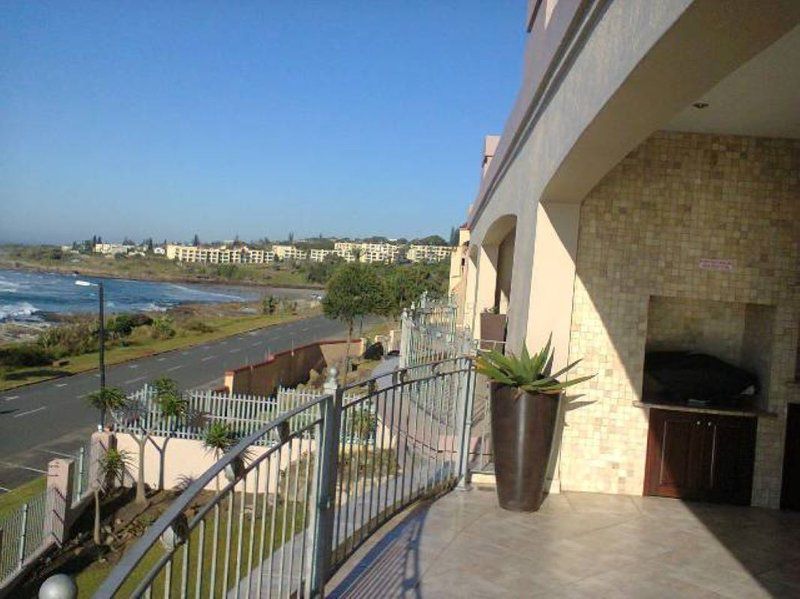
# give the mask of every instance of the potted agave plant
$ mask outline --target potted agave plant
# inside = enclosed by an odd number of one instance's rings
[[[497,351],[484,352],[477,358],[477,371],[490,379],[491,430],[493,443],[497,489],[500,507],[513,511],[537,511],[541,505],[544,495],[544,488],[558,414],[559,402],[566,388],[590,379],[593,375],[563,381],[558,379],[574,367],[579,360],[554,373],[550,374],[553,352],[549,339],[546,346],[535,355],[530,355],[524,344],[520,355],[504,355]]]

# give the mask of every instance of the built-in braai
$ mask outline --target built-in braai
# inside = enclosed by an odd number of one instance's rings
[[[649,303],[642,392],[642,401],[646,403],[737,410],[759,410],[765,408],[769,385],[774,313],[774,307],[754,304],[652,296]]]

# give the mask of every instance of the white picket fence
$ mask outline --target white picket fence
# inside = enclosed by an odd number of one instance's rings
[[[319,389],[290,389],[279,387],[273,397],[237,394],[208,390],[191,390],[184,392],[183,396],[187,403],[186,416],[180,419],[164,416],[159,408],[154,387],[146,385],[128,396],[129,405],[126,409],[113,414],[114,431],[138,434],[145,430],[149,436],[162,436],[183,439],[202,440],[209,425],[216,421],[226,423],[237,437],[249,436],[283,413],[319,398],[323,393]],[[306,410],[296,419],[312,419],[319,417],[310,410]],[[278,440],[274,435],[263,438],[259,443],[270,444]],[[299,421],[290,425],[302,428]]]

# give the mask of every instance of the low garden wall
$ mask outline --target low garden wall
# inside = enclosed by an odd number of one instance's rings
[[[327,366],[343,363],[347,352],[348,340],[333,340],[310,344],[275,354],[262,362],[241,367],[225,372],[224,385],[227,392],[249,394],[269,397],[274,395],[278,387],[291,387],[308,382],[312,370],[321,373]],[[353,358],[362,354],[367,346],[364,338],[350,341],[350,354]]]

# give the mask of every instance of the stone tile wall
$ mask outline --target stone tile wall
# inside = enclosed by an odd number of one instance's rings
[[[800,400],[795,374],[800,308],[800,141],[670,132],[655,133],[611,171],[587,197],[582,206],[570,345],[570,360],[583,358],[578,374],[597,373],[598,377],[580,387],[582,394],[568,410],[561,449],[561,480],[563,489],[633,494],[642,494],[648,412],[632,404],[641,398],[643,360],[648,328],[648,306],[652,297],[774,306],[771,355],[767,404],[779,417],[759,419],[753,503],[776,507],[779,500],[786,402]]]

